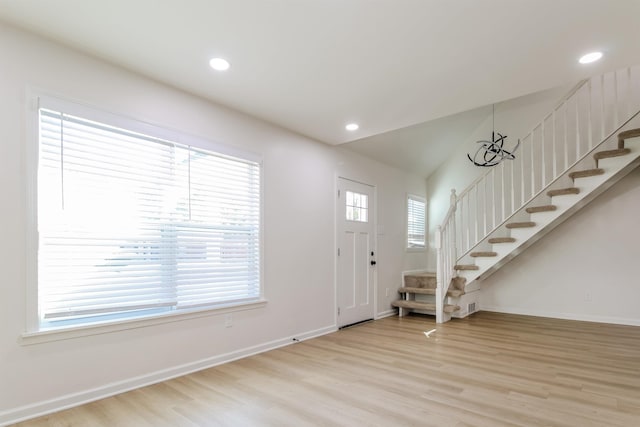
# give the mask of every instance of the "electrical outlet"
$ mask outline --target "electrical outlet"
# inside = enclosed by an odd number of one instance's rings
[[[390,289],[388,288],[386,288],[386,297],[389,297],[390,291]]]
[[[589,291],[588,290],[585,294],[585,301],[589,301],[588,302],[592,301],[592,293]]]
[[[227,313],[229,314],[225,314],[224,320],[224,324],[226,328],[229,328],[233,326],[233,318],[231,313]]]

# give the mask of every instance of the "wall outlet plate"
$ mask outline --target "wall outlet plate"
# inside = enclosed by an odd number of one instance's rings
[[[227,313],[224,317],[224,324],[226,328],[232,327],[233,325],[233,318],[231,313]]]

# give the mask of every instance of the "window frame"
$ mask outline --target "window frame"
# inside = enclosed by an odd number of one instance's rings
[[[24,344],[29,344],[116,331],[188,319],[262,307],[266,305],[264,271],[264,166],[261,155],[188,134],[183,131],[172,130],[164,126],[153,124],[120,114],[111,113],[97,107],[47,94],[43,91],[28,88],[26,107],[26,170],[27,222],[26,319],[25,330],[20,341]],[[259,239],[258,243],[259,259],[259,297],[248,301],[232,301],[209,306],[184,309],[138,317],[124,317],[114,320],[92,323],[78,323],[73,325],[45,329],[41,327],[38,310],[38,182],[39,138],[39,112],[41,108],[51,109],[134,132],[223,155],[231,156],[257,163],[259,167]]]
[[[425,252],[427,249],[427,203],[424,197],[409,193],[406,194],[405,213],[405,251],[410,252]],[[423,247],[411,247],[409,243],[410,229],[409,214],[410,210],[410,206],[411,200],[423,203],[424,205],[424,232]]]
[[[369,211],[370,213],[369,199],[368,195],[349,190],[345,190],[345,207],[346,211],[345,216],[345,220],[358,223],[369,223]],[[349,204],[349,194],[351,194],[352,204]],[[350,207],[352,214],[353,218],[350,218],[349,216]],[[366,206],[361,206],[363,199]],[[357,202],[354,200],[356,199],[360,200]],[[362,215],[364,212],[364,216]]]

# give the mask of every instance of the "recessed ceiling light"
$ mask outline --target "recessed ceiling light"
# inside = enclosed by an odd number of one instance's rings
[[[582,56],[578,61],[582,64],[586,64],[594,62],[602,58],[603,55],[602,52],[592,52]]]
[[[226,60],[222,58],[212,58],[209,63],[211,67],[215,70],[220,71],[224,71],[229,69],[230,67],[230,63]]]
[[[350,123],[345,126],[346,130],[350,131],[354,131],[358,129],[359,127],[359,125],[355,123]]]

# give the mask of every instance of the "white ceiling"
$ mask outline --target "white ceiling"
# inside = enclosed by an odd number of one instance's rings
[[[344,145],[351,150],[411,173],[427,178],[441,164],[447,159],[460,143],[464,142],[492,113],[492,106],[485,106],[404,128],[368,137]]]
[[[0,19],[176,87],[329,144],[338,144],[370,137],[575,81],[587,75],[640,62],[639,0],[107,0],[0,0]],[[600,49],[607,55],[602,62],[587,67],[577,64],[578,55]],[[227,73],[215,72],[208,67],[209,58],[222,55],[233,64]],[[462,114],[467,126],[479,119],[482,109]],[[352,134],[344,129],[345,123],[357,121],[361,128]],[[436,123],[436,128],[449,129],[453,117]],[[402,138],[412,138],[415,127],[402,132]]]

